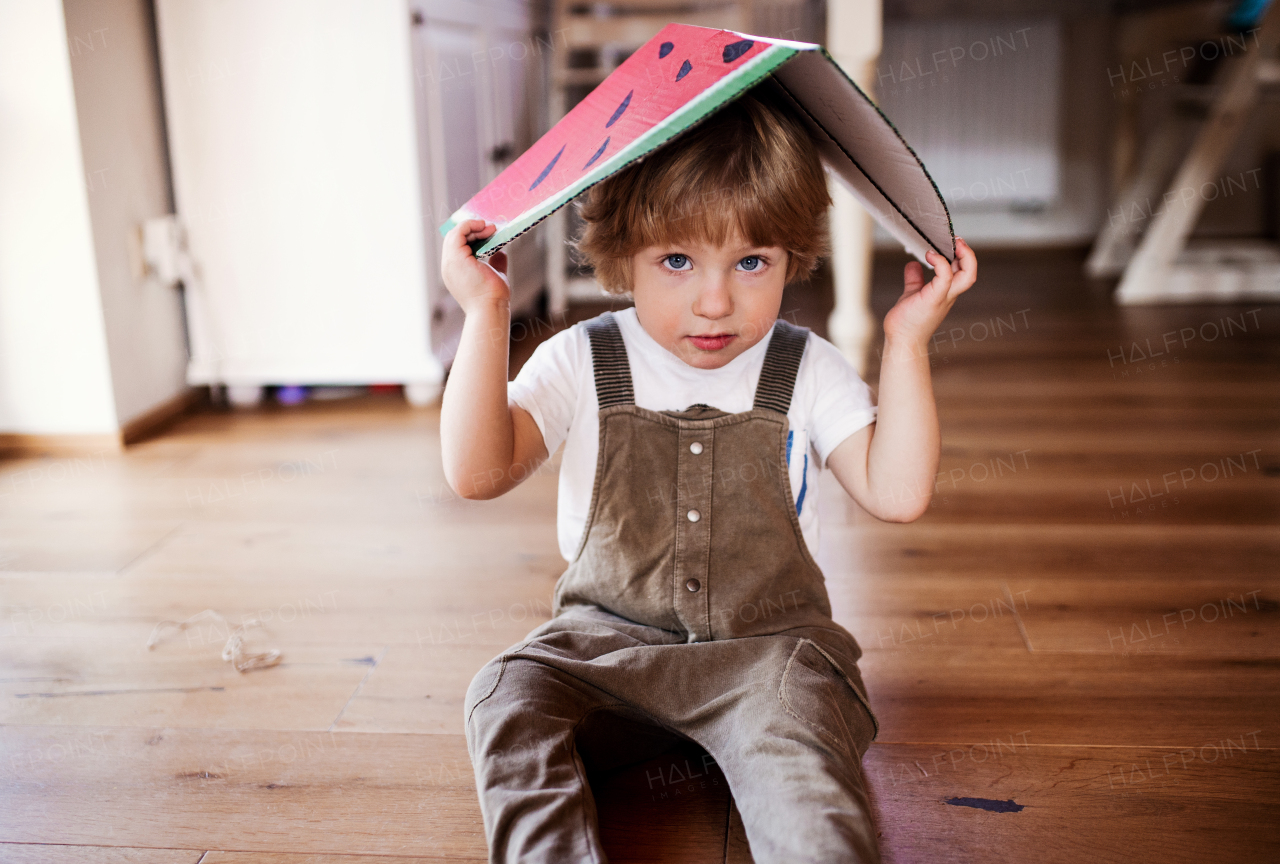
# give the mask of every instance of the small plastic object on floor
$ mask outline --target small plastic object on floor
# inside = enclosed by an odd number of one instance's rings
[[[207,609],[181,622],[167,620],[158,622],[146,644],[147,650],[153,650],[166,629],[174,628],[182,631],[205,620],[214,620],[216,628],[219,623],[227,630],[228,640],[222,651],[222,659],[231,663],[238,673],[243,673],[255,669],[268,668],[279,664],[281,657],[281,650],[275,649],[257,653],[248,652],[244,649],[245,633],[248,627],[262,626],[262,620],[249,616],[243,616],[239,625],[232,627],[226,618],[212,609]]]
[[[275,392],[275,397],[277,402],[282,405],[296,405],[305,402],[307,398],[307,387],[299,385],[282,385]]]

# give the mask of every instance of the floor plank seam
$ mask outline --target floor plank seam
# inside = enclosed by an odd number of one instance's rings
[[[335,730],[336,725],[347,709],[357,696],[369,678],[376,670],[388,652],[390,646],[384,645],[381,652],[367,671],[353,692],[351,696],[340,710],[331,724],[327,731],[331,733]]]
[[[101,843],[81,843],[61,841],[4,840],[0,838],[0,846],[40,846],[63,847],[94,849],[142,849],[164,851],[175,851],[194,852],[199,850],[188,847],[178,846],[152,846],[135,844],[121,845],[112,845]],[[203,851],[200,861],[209,851]],[[200,864],[199,860],[194,864]]]
[[[1194,745],[1165,744],[1161,745],[1133,744],[1084,744],[1062,743],[1037,743],[1023,742],[1017,745],[1029,749],[1039,748],[1050,749],[1100,749],[1147,750],[1167,750],[1184,746],[1189,747]],[[990,742],[964,742],[960,741],[946,742],[885,741],[874,741],[871,747],[899,746],[957,747],[988,743]],[[1249,752],[1280,752],[1280,747],[1259,747]]]
[[[0,722],[0,730],[12,729],[16,730],[27,729],[98,729],[124,732],[143,731],[162,731],[166,729],[179,729],[183,731],[223,733],[254,733],[339,734],[331,729],[289,727],[285,728],[266,728],[259,726],[244,727],[230,726],[186,726],[98,725],[35,723],[8,723]],[[465,740],[464,732],[371,731],[353,730],[345,730],[340,734],[360,735],[389,735],[407,737],[453,737]]]
[[[171,537],[183,528],[187,523],[181,522],[152,544],[143,550],[133,558],[115,571],[115,576],[119,577],[125,575],[130,568],[164,546]]]
[[[1010,588],[1006,582],[1003,586],[1006,596],[1009,601],[1010,607],[1024,644],[1029,653],[1034,653],[1034,651],[1025,625],[1021,617],[1016,608],[1016,603]]]
[[[723,864],[731,864],[729,857],[730,853],[730,833],[732,826],[732,813],[733,803],[731,795],[726,803],[724,827],[724,840],[722,858]]]
[[[485,860],[471,857],[436,856],[411,854],[407,855],[390,852],[341,851],[337,852],[302,853],[309,858],[317,856],[332,856],[350,858],[402,859],[408,861],[455,861],[466,864]],[[179,851],[194,852],[198,850],[185,847],[132,845],[128,846],[116,846],[88,843],[22,841],[0,840],[0,846],[19,846],[68,847],[86,849],[135,849],[165,851]],[[193,864],[203,864],[208,855],[215,851],[221,853],[257,855],[288,855],[299,854],[293,849],[270,849],[250,848],[240,849],[227,848],[200,851],[200,857]]]

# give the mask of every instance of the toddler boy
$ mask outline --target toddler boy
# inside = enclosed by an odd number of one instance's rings
[[[779,318],[784,285],[807,277],[823,252],[828,194],[817,153],[802,123],[762,88],[739,98],[676,140],[590,189],[580,210],[587,227],[577,244],[607,291],[632,294],[634,307],[577,324],[544,342],[508,386],[507,339],[509,296],[502,253],[480,263],[466,244],[497,229],[477,219],[459,224],[445,238],[442,277],[467,317],[443,399],[441,434],[446,477],[464,498],[493,498],[513,488],[564,442],[558,501],[558,544],[570,565],[555,587],[552,618],[485,666],[473,679],[465,703],[466,730],[492,862],[604,862],[588,771],[648,759],[682,739],[696,741],[717,761],[731,787],[756,864],[880,860],[860,760],[878,730],[856,664],[861,652],[850,632],[834,621],[822,575],[812,556],[818,541],[817,475],[825,467],[863,508],[884,521],[912,521],[926,510],[939,458],[939,433],[930,380],[927,344],[959,294],[976,281],[976,256],[957,238],[957,270],[935,251],[927,256],[936,276],[926,285],[918,262],[906,265],[904,293],[885,319],[878,410],[867,386],[832,344]]]

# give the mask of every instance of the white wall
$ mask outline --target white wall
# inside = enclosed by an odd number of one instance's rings
[[[61,0],[8,0],[0,5],[0,433],[45,434],[103,434],[117,431],[86,189]]]
[[[150,0],[64,0],[67,38],[83,156],[116,413],[121,425],[184,392],[187,356],[179,291],[142,278],[133,234],[142,221],[172,212],[156,50]]]

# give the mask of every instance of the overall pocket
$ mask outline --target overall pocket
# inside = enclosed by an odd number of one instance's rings
[[[852,685],[845,675],[823,649],[810,639],[800,638],[791,654],[784,670],[778,696],[785,709],[815,731],[818,735],[841,751],[860,760],[877,733],[877,723],[864,698]]]

